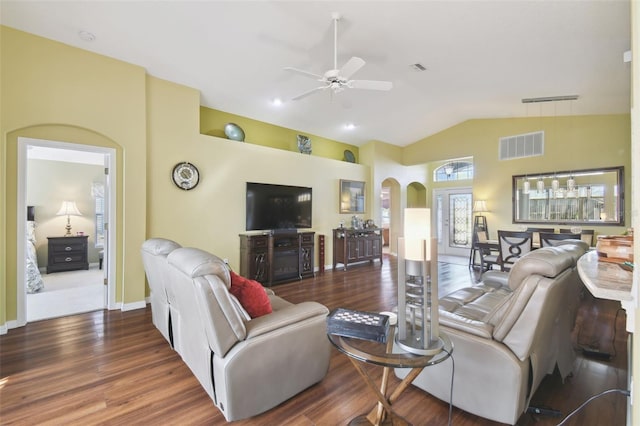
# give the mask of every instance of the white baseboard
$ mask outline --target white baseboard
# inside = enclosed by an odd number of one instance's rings
[[[123,311],[127,311],[139,309],[143,309],[146,307],[146,303],[143,299],[143,301],[134,302],[130,303],[123,303],[121,307],[122,312]]]
[[[16,320],[11,320],[13,321],[9,321],[2,325],[0,325],[0,335],[2,335],[7,334],[9,329],[17,328],[18,326],[18,324]]]

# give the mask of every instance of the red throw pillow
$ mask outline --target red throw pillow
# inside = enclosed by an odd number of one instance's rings
[[[263,286],[258,282],[238,275],[231,271],[230,270],[231,280],[231,286],[229,290],[239,301],[240,303],[249,314],[253,318],[268,314],[272,312],[272,306]]]

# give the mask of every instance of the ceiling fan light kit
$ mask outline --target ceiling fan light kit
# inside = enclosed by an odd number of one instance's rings
[[[350,58],[341,69],[338,69],[337,62],[337,41],[338,21],[342,18],[339,13],[335,12],[331,15],[334,23],[334,52],[333,69],[328,70],[322,75],[292,67],[285,67],[284,69],[306,77],[312,78],[323,84],[322,85],[311,89],[292,98],[292,100],[299,100],[317,92],[331,89],[333,93],[339,93],[346,89],[359,89],[385,91],[391,90],[393,86],[392,82],[388,81],[370,80],[351,80],[350,78],[366,64],[363,59],[355,56]]]

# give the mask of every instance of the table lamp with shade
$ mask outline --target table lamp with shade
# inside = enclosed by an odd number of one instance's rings
[[[488,212],[487,206],[485,200],[475,200],[473,206],[472,211],[476,214],[474,220],[474,230],[483,230],[488,232],[487,225],[486,216],[483,215],[483,213]]]
[[[423,355],[433,355],[439,353],[443,348],[443,341],[440,337],[439,327],[437,248],[437,238],[431,238],[430,232],[431,224],[430,209],[422,208],[410,208],[405,210],[404,225],[404,237],[398,239],[398,331],[396,342],[403,349],[411,353]]]
[[[61,206],[59,210],[56,214],[58,216],[67,216],[66,234],[63,236],[72,236],[71,231],[72,228],[70,224],[70,216],[82,216],[81,212],[77,208],[75,201],[63,201]]]
[[[476,253],[478,250],[477,245],[479,241],[478,232],[485,232],[486,237],[488,238],[489,234],[486,216],[482,213],[488,212],[487,206],[485,200],[475,200],[473,204],[472,211],[475,215],[474,220],[474,224],[472,236],[472,240],[469,261],[469,266],[472,267],[481,266],[476,263]]]

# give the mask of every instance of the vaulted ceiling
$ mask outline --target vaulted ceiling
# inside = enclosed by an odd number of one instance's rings
[[[0,4],[1,24],[144,67],[150,75],[199,89],[204,106],[357,145],[376,140],[403,146],[472,118],[520,117],[546,115],[628,113],[630,108],[630,64],[622,60],[624,52],[630,50],[630,6],[628,0],[594,1],[342,1],[17,1],[3,0]],[[293,102],[291,98],[319,85],[315,80],[283,69],[293,67],[321,74],[333,67],[333,11],[343,15],[338,25],[338,68],[354,55],[367,62],[352,78],[391,81],[394,88],[388,92],[350,89],[334,94],[329,89]],[[578,94],[576,101],[524,104],[521,99]],[[272,104],[275,97],[285,101],[279,107]],[[412,64],[422,64],[427,70],[416,71]],[[347,130],[346,123],[356,126]]]

